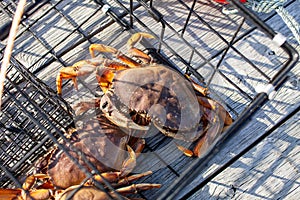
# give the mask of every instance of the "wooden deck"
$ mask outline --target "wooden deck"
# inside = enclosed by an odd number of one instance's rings
[[[299,155],[300,145],[299,124],[300,112],[296,113],[281,126],[273,130],[280,121],[300,105],[300,61],[289,73],[289,77],[276,93],[273,99],[268,102],[250,119],[249,123],[232,138],[223,144],[219,152],[210,159],[192,183],[186,186],[176,198],[187,197],[193,199],[300,199],[300,162]],[[59,67],[71,65],[78,60],[89,58],[88,47],[90,43],[102,43],[110,45],[125,51],[125,44],[130,34],[101,11],[97,11],[100,6],[89,0],[75,2],[70,0],[58,1],[52,0],[41,8],[27,19],[19,31],[26,31],[16,39],[14,55],[19,61],[55,91],[55,80]],[[215,33],[201,22],[197,16],[192,14],[184,36],[186,43],[182,43],[182,38],[175,33],[181,33],[187,18],[188,12],[187,8],[192,6],[193,1],[162,0],[154,2],[154,7],[163,15],[163,19],[169,23],[163,37],[166,44],[162,46],[162,54],[181,70],[186,68],[179,57],[187,61],[209,82],[209,88],[213,91],[212,95],[228,108],[235,119],[249,105],[256,94],[255,89],[269,80],[260,74],[235,51],[230,49],[220,67],[220,74],[213,74],[213,66],[217,65],[222,55],[218,53],[223,51],[227,44]],[[162,183],[162,189],[144,192],[137,196],[149,199],[155,199],[167,189],[195,160],[181,155],[176,149],[175,145],[163,136],[148,138],[146,152],[139,160],[136,172],[147,170],[154,170],[153,176],[141,180],[145,182]],[[242,38],[233,46],[269,77],[273,77],[287,59],[287,55],[266,36],[256,29],[248,33],[252,26],[246,21],[239,34]],[[201,0],[195,4],[195,12],[203,19],[227,41],[231,39],[243,18],[237,14],[225,16],[221,13],[221,6],[211,1]],[[79,92],[74,91],[71,82],[65,83],[63,89],[63,98],[72,105],[80,100],[92,97],[95,86],[92,76],[79,83]],[[283,34],[294,48],[300,53],[300,46],[294,39],[292,34],[278,15],[266,14],[259,14],[274,30]],[[248,146],[268,131],[271,134],[230,165],[203,187],[196,190],[194,188],[217,169],[226,165]],[[158,36],[163,29],[161,25],[151,18],[143,8],[137,7],[134,12],[145,25]],[[286,8],[300,24],[300,1],[291,1]],[[124,9],[112,0],[107,0],[115,13],[122,15]],[[135,23],[135,31],[149,31],[140,23]],[[237,84],[244,94],[230,84],[221,73]],[[157,40],[151,40],[150,44],[157,49],[158,45]],[[193,54],[191,48],[186,44],[191,44],[199,53]],[[78,43],[74,49],[67,48]],[[170,46],[175,52],[168,49],[166,45]],[[127,15],[124,20],[131,21]],[[128,6],[128,1],[121,2]],[[2,41],[1,48],[6,43]],[[167,144],[167,148],[162,147]]]

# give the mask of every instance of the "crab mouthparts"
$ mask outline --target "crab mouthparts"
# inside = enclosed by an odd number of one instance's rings
[[[193,142],[200,138],[205,132],[207,130],[202,127],[199,123],[197,126],[190,129],[187,128],[183,129],[176,129],[165,126],[159,127],[161,126],[155,126],[165,135],[171,137],[175,139],[181,140],[189,142]]]

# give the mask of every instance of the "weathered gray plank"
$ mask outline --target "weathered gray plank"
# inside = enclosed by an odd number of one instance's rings
[[[261,142],[252,150],[246,154],[240,159],[224,171],[198,192],[189,199],[229,199],[299,199],[299,187],[300,183],[299,170],[299,161],[298,157],[299,145],[299,113],[275,131],[266,139]]]
[[[299,170],[297,166],[297,154],[293,153],[300,146],[295,141],[290,139],[286,135],[297,138],[297,124],[291,122],[291,128],[287,129],[278,139],[274,136],[260,144],[236,163],[221,174],[192,198],[196,199],[200,197],[204,199],[211,198],[273,198],[276,191],[280,190],[278,197],[297,197],[297,190],[299,193],[299,181],[295,172]],[[84,34],[90,34],[95,29],[108,23],[110,19],[101,12],[91,16],[96,5],[91,0],[82,2],[64,1],[56,7],[68,17],[70,23],[52,10],[49,14],[39,20],[41,14],[49,9],[48,4],[30,20],[39,19],[38,24],[31,28],[47,47],[55,46],[53,51],[58,54],[70,45],[83,37],[76,31],[72,33],[74,26],[91,17],[80,29]],[[194,180],[197,182],[227,161],[278,121],[284,115],[289,112],[293,105],[299,103],[299,65],[291,73],[292,77],[277,94],[276,98],[262,108],[260,113],[255,116],[251,124],[227,143],[221,151],[208,163],[208,167]],[[161,150],[155,149],[153,154],[141,157],[136,172],[148,170],[153,170],[155,174],[142,180],[144,182],[163,183],[162,189],[142,193],[149,199],[154,199],[162,192],[171,185],[177,176],[172,170],[180,174],[193,162],[193,158],[188,158],[180,154],[171,139],[165,139],[162,135],[149,139],[149,147],[154,147],[160,141],[164,141],[163,146],[170,140],[172,144],[166,149]],[[272,77],[286,58],[285,54],[260,32],[255,31],[234,46],[243,53],[263,71]],[[220,65],[220,71],[226,75],[235,82],[253,98],[256,94],[255,87],[268,81],[247,64],[234,52],[230,50],[226,60]],[[199,21],[196,16],[192,14],[189,26],[184,35],[185,39],[203,55],[206,60],[210,58],[227,45]],[[228,41],[239,24],[235,21],[240,19],[239,15],[222,16],[221,9],[216,3],[208,1],[197,2],[196,11],[202,17]],[[31,67],[37,60],[41,59],[32,69],[36,69],[52,57],[48,53],[44,59],[40,57],[48,51],[29,34],[24,34],[16,42],[15,56],[27,67]],[[246,98],[218,74],[213,77],[210,87],[222,103],[227,103],[239,114],[251,101]],[[165,1],[154,1],[154,5],[163,15],[165,20],[179,33],[182,29],[188,13],[187,9],[177,1],[163,0]],[[118,48],[125,52],[126,50],[125,44],[130,35],[126,32],[122,33],[122,29],[118,25],[113,24],[90,39],[92,43],[107,43],[112,41],[111,46]],[[166,43],[172,47],[182,57],[188,61],[191,54],[191,48],[187,47],[171,29],[167,28],[164,38]],[[76,92],[70,82],[63,87],[64,97],[72,106],[79,101],[93,96],[83,85],[79,83],[80,91]],[[84,42],[62,56],[62,60],[66,66],[71,65],[79,60],[89,58],[88,51],[89,42]],[[61,64],[55,61],[36,75],[55,90],[55,79]],[[135,11],[139,17],[155,34],[159,35],[162,29],[161,25],[150,17],[141,8]],[[212,75],[212,67],[218,63],[220,55],[198,70],[208,80]],[[270,25],[276,23],[275,29],[288,36],[290,41],[296,46],[289,31],[277,17],[269,21]],[[185,66],[167,49],[163,46],[161,52],[182,70]],[[192,65],[196,67],[203,63],[204,59],[196,55],[192,58]],[[85,81],[89,88],[94,89],[96,83],[91,75]],[[296,9],[299,3],[295,2],[288,9],[299,19]],[[135,24],[136,30],[146,31],[145,27]],[[109,1],[118,12],[122,11],[117,4]],[[291,176],[287,173],[280,177],[277,173],[284,173],[280,170],[285,170],[295,176]],[[238,189],[233,197],[231,185]],[[242,33],[248,29],[250,25],[244,24]],[[157,47],[157,42],[152,40],[151,44]],[[71,35],[66,40],[60,41],[69,34]],[[274,178],[279,185],[271,183]],[[186,1],[190,7],[192,1]],[[290,142],[292,147],[286,147]],[[170,168],[165,168],[168,163]],[[272,140],[276,140],[274,146]],[[267,173],[264,177],[261,173]],[[182,194],[190,190],[186,189]],[[50,1],[54,3],[59,1]],[[276,158],[272,157],[274,153]],[[282,186],[283,182],[287,182]]]

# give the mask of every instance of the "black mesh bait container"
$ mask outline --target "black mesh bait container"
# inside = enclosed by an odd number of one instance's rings
[[[56,95],[55,77],[60,67],[72,65],[76,61],[89,58],[88,46],[93,43],[101,43],[123,50],[129,37],[136,32],[148,32],[156,38],[142,40],[138,47],[147,52],[156,60],[181,72],[190,74],[199,84],[208,88],[212,97],[220,102],[230,113],[235,121],[226,131],[209,155],[201,158],[188,158],[182,155],[172,158],[173,150],[160,151],[173,139],[160,135],[147,138],[145,152],[151,152],[151,156],[142,161],[138,162],[142,170],[153,170],[153,174],[138,181],[163,184],[160,189],[139,192],[132,196],[150,199],[170,199],[179,198],[185,187],[202,172],[207,160],[213,157],[227,139],[231,139],[269,99],[270,95],[284,83],[288,73],[295,64],[299,56],[284,39],[282,44],[277,44],[284,37],[271,29],[265,22],[273,17],[274,13],[258,16],[252,13],[236,0],[232,0],[229,5],[238,10],[236,14],[224,14],[223,10],[224,6],[211,0],[189,1],[180,0],[162,1],[131,0],[127,1],[112,0],[78,1],[65,0],[59,1],[52,0],[51,1],[28,1],[16,40],[7,76],[0,119],[0,187],[5,188],[20,187],[25,176],[32,172],[33,164],[47,153],[53,144],[64,150],[64,146],[58,143],[68,128],[74,126],[74,114],[69,104],[76,101],[70,80],[63,83],[63,97]],[[0,1],[1,25],[1,61],[3,56],[5,42],[17,2],[10,0]],[[81,80],[79,84],[90,96],[96,96],[95,92],[89,88],[85,81]],[[195,188],[199,189],[210,180],[206,179],[198,183]],[[193,194],[186,192],[184,199]],[[95,184],[102,190],[101,184]],[[193,191],[190,185],[188,190]]]

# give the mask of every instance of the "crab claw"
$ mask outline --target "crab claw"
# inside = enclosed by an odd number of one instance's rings
[[[128,154],[129,152],[129,157],[123,162],[123,166],[121,170],[120,169],[121,175],[121,177],[125,177],[127,175],[133,170],[136,165],[136,155],[133,149],[128,145],[127,144]]]
[[[197,96],[197,97],[199,104],[203,106],[204,116],[205,119],[207,124],[206,126],[202,131],[201,138],[200,136],[193,150],[189,150],[189,149],[177,144],[176,143],[177,148],[181,151],[187,156],[191,157],[192,156],[200,157],[202,156],[212,148],[219,137],[233,122],[233,120],[230,115],[221,104],[216,101],[213,100],[205,97],[199,96]]]
[[[31,189],[31,188],[35,183],[37,179],[44,179],[49,178],[49,176],[45,174],[33,174],[35,175],[28,176],[22,186],[22,187],[24,190],[28,190]]]
[[[83,76],[91,73],[95,71],[95,66],[89,63],[88,62],[87,60],[83,60],[76,63],[72,66],[61,68],[57,76],[56,81],[57,88],[57,92],[60,96],[62,93],[62,80],[65,79],[72,79],[75,89],[78,89],[77,78],[79,76]]]

